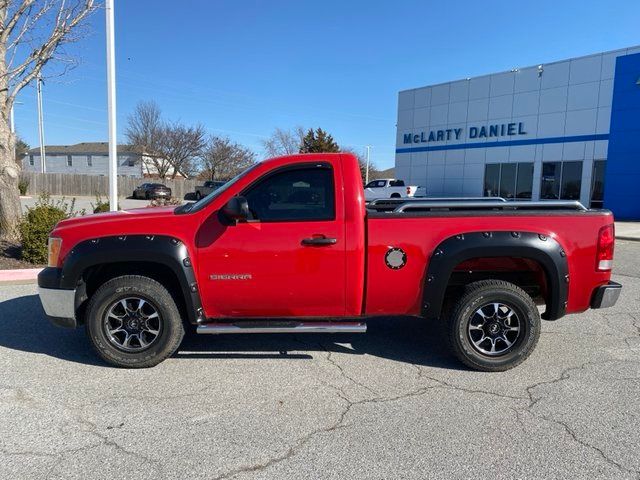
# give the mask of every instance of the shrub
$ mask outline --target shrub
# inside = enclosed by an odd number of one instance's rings
[[[168,198],[156,198],[151,201],[148,206],[149,207],[173,206],[182,205],[182,200],[176,197],[172,197]]]
[[[76,216],[75,207],[75,198],[68,202],[63,198],[54,202],[49,195],[43,193],[39,197],[34,207],[28,208],[19,226],[22,248],[21,256],[26,261],[37,264],[43,264],[47,262],[48,250],[47,243],[49,234],[60,220]]]
[[[21,178],[18,183],[18,188],[21,196],[25,196],[27,192],[27,190],[29,186],[29,182],[27,179]]]
[[[96,203],[91,203],[91,206],[94,214],[96,213],[100,213],[109,212],[110,210],[110,204],[108,200],[102,200],[102,197],[98,194],[96,194]],[[118,203],[118,210],[120,210],[120,206]]]

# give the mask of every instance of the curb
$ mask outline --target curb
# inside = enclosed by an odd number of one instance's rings
[[[627,241],[640,242],[640,237],[626,236],[622,236],[616,235],[615,238],[617,240],[623,240]]]
[[[4,270],[0,270],[0,286],[5,285],[24,285],[37,283],[37,276],[43,268],[35,268],[33,269],[22,269]]]

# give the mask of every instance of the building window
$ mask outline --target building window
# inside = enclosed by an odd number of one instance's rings
[[[484,196],[489,197],[494,197],[499,196],[500,165],[501,164],[487,164],[485,167],[484,194]]]
[[[93,166],[92,157],[91,155],[87,155],[87,165],[88,167],[92,167]]]
[[[517,163],[487,164],[485,167],[484,196],[490,197],[497,196],[507,199],[531,199],[531,195],[533,178],[533,163]]]
[[[29,155],[29,164],[30,166],[34,166],[35,164],[34,157],[33,155]]]
[[[533,176],[534,164],[532,163],[518,163],[517,173],[516,196],[517,199],[531,199],[532,197]]]
[[[582,175],[582,161],[573,161],[571,162],[563,162],[562,180],[561,199],[566,200],[579,200],[580,196]]]
[[[136,163],[135,159],[133,157],[129,157],[128,162],[129,163],[127,163],[129,167],[134,167]]]
[[[590,204],[590,208],[603,208],[604,189],[605,167],[605,160],[598,160],[593,162],[593,168]]]
[[[559,199],[561,172],[561,162],[544,162],[542,166],[541,189],[540,194],[540,199]]]
[[[72,167],[73,165],[73,160],[71,155],[67,155],[67,165],[68,167]]]
[[[581,188],[582,170],[582,161],[572,161],[570,162],[544,162],[542,166],[541,191],[541,199],[579,200]]]
[[[500,197],[507,199],[513,199],[515,196],[515,191],[516,177],[517,165],[514,163],[507,163],[501,164],[500,185],[499,192],[500,190]]]

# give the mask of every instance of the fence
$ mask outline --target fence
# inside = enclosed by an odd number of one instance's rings
[[[37,195],[43,192],[53,195],[76,196],[94,196],[99,195],[103,197],[108,196],[108,176],[103,176],[76,174],[22,172],[22,179],[28,182],[27,195]],[[118,176],[118,190],[120,198],[132,195],[134,189],[141,184],[147,182],[155,182],[162,183],[171,188],[174,197],[183,198],[189,193],[194,192],[196,185],[200,184],[200,181],[179,179],[151,180],[142,178]]]

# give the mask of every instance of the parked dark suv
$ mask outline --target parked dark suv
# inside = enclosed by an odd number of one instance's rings
[[[137,199],[138,198],[150,199],[159,198],[167,198],[171,197],[172,193],[171,189],[166,186],[162,184],[156,183],[143,183],[133,191],[133,198]]]

